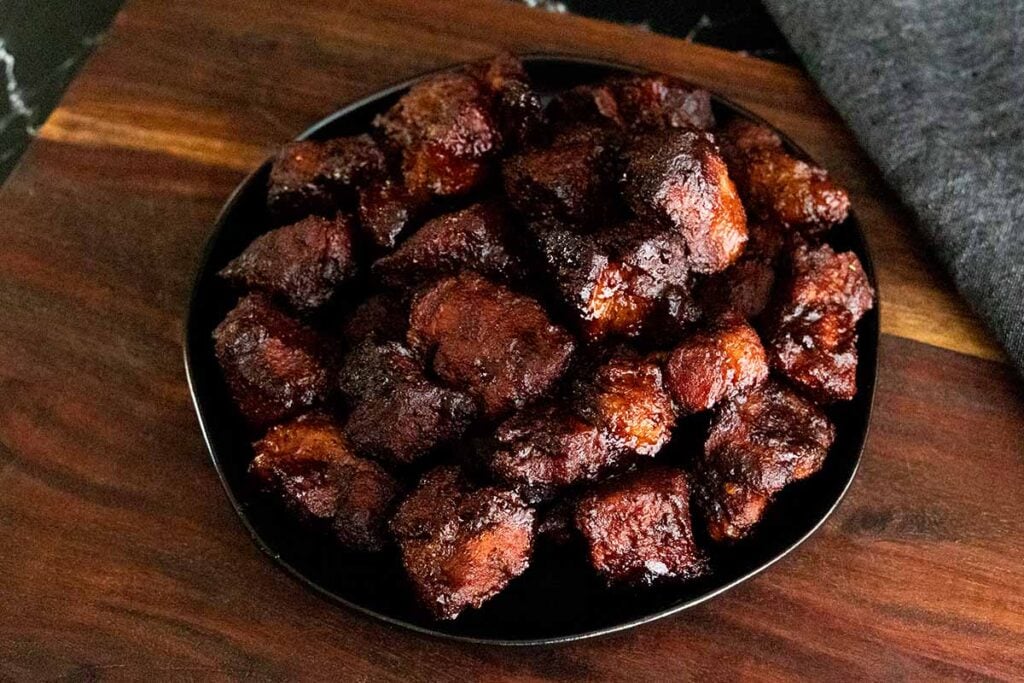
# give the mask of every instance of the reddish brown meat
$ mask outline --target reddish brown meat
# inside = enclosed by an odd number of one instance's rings
[[[390,525],[401,548],[404,565],[422,604],[437,618],[453,619],[467,608],[477,608],[504,588],[528,567],[534,540],[534,512],[514,493],[494,487],[473,488],[457,468],[447,466],[430,471],[400,506]]]
[[[521,61],[515,56],[505,53],[470,67],[470,74],[480,80],[492,98],[492,106],[501,131],[504,148],[521,147],[537,140],[544,133],[545,121],[543,107],[540,98],[533,88],[529,77]]]
[[[344,348],[354,348],[367,339],[372,339],[379,342],[390,341],[404,341],[408,325],[408,305],[395,294],[378,294],[370,297],[353,310],[341,326],[341,337],[344,342]]]
[[[383,175],[386,162],[381,151],[367,134],[352,137],[329,140],[325,142],[305,141],[290,143],[284,146],[274,160],[270,172],[267,201],[270,211],[282,220],[295,220],[311,214],[332,214],[337,208],[338,200],[353,190]]]
[[[386,527],[387,515],[399,491],[399,484],[377,464],[356,456],[339,428],[324,415],[308,414],[289,422],[272,427],[263,439],[254,444],[256,456],[249,468],[250,475],[260,491],[276,498],[298,519],[306,522],[329,523],[336,539],[345,547],[361,550],[380,550],[387,542]]]
[[[432,77],[417,84],[386,113],[375,121],[391,147],[400,153],[404,183],[414,196],[427,195],[449,196],[463,194],[480,184],[488,174],[489,162],[500,146],[500,134],[490,106],[490,98],[478,80],[465,73],[444,73]]]
[[[747,240],[746,218],[743,206],[710,134],[694,130],[680,130],[637,136],[626,146],[624,153],[626,164],[623,180],[623,195],[639,216],[676,229],[686,240],[692,269],[699,272],[716,272],[724,269],[738,258]]]
[[[255,294],[244,297],[213,332],[216,354],[232,396],[240,412],[254,428],[264,427],[309,408],[327,396],[329,385],[329,372],[324,361],[323,343],[315,332],[275,307],[265,295]]]
[[[844,220],[849,211],[849,199],[847,193],[835,184],[824,169],[795,157],[786,151],[779,136],[765,126],[742,119],[734,119],[721,131],[719,138],[730,173],[749,211],[758,218],[810,234],[819,233]]]
[[[708,567],[706,558],[694,541],[689,503],[690,487],[685,473],[663,467],[652,467],[604,484],[591,494],[582,498],[576,506],[576,525],[586,540],[591,564],[610,583],[648,584],[669,579],[682,580],[692,579],[706,572]]]
[[[513,228],[504,210],[495,203],[478,203],[467,208],[435,218],[427,222],[394,252],[378,260],[373,267],[374,274],[385,284],[396,287],[403,287],[431,280],[463,270],[472,270],[501,281],[515,281],[521,277],[523,270],[519,258],[512,252]]]
[[[414,461],[440,444],[459,437],[469,424],[476,412],[473,400],[464,393],[436,385],[426,377],[411,353],[396,342],[379,344],[366,340],[345,358],[339,373],[339,389],[353,408],[345,425],[345,432],[359,453],[371,455],[384,461],[404,464]]]
[[[582,122],[616,127],[625,127],[637,129],[694,128],[708,129],[715,126],[709,93],[669,76],[652,74],[647,75],[613,78],[595,85],[578,86],[556,96],[549,107],[552,117],[559,125],[577,125]]]
[[[707,310],[716,315],[733,311],[749,319],[757,318],[768,306],[777,280],[776,273],[778,258],[784,248],[785,240],[781,228],[761,223],[749,223],[748,228],[748,241],[745,249],[738,261],[724,271],[714,274],[705,281],[698,291],[698,296],[702,299]]]
[[[835,253],[829,245],[822,245],[815,248],[802,247],[795,250],[791,257],[791,272],[780,292],[780,300],[789,307],[819,308],[829,306],[838,306],[848,311],[855,322],[874,306],[874,293],[857,255],[852,252]]]
[[[403,184],[389,180],[385,180],[361,189],[359,199],[358,214],[362,232],[373,245],[381,249],[392,249],[402,234],[418,216],[423,209],[425,202],[412,196]]]
[[[473,273],[464,274],[442,280],[415,299],[410,317],[409,341],[412,346],[432,356],[432,368],[442,380],[473,395],[479,400],[488,416],[496,416],[512,408],[518,408],[549,391],[565,371],[575,346],[571,335],[551,322],[543,308],[534,300],[492,283]]]
[[[710,328],[691,335],[672,351],[666,364],[667,379],[666,383],[680,408],[687,413],[695,413],[712,408],[724,399],[735,395],[764,381],[768,375],[767,357],[758,334],[741,316],[728,314],[713,323]]]
[[[356,267],[352,252],[351,228],[348,219],[340,215],[332,219],[310,216],[292,225],[273,230],[255,239],[242,254],[228,264],[220,273],[221,277],[238,286],[267,293],[299,312],[310,311],[326,303],[342,283],[354,274]]]
[[[756,389],[723,404],[715,415],[705,446],[705,452],[698,466],[698,500],[704,512],[710,536],[716,540],[738,539],[748,534],[761,518],[773,496],[791,482],[808,477],[820,469],[834,438],[834,429],[825,414],[813,404],[776,381],[768,381]]]

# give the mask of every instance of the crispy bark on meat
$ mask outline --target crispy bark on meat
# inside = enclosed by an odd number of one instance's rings
[[[719,315],[731,310],[751,320],[761,315],[770,303],[777,278],[778,261],[785,244],[783,230],[776,226],[762,223],[749,223],[748,228],[748,240],[745,250],[737,261],[728,268],[707,278],[698,289],[698,295],[704,302],[705,308],[714,315]]]
[[[603,484],[576,504],[575,524],[587,542],[591,566],[610,583],[649,584],[669,579],[684,580],[696,578],[708,570],[708,562],[694,539],[690,507],[690,484],[684,472],[663,467],[651,467]]]
[[[857,392],[856,379],[858,361],[856,323],[874,304],[874,292],[856,255],[852,252],[836,253],[827,244],[816,248],[800,247],[792,253],[789,277],[780,288],[775,302],[766,316],[766,344],[772,367],[821,403],[852,399]]]
[[[529,566],[534,541],[534,513],[515,493],[495,487],[474,488],[456,467],[444,466],[427,473],[416,488],[401,504],[390,526],[401,548],[404,565],[422,604],[437,618],[454,619],[467,608],[477,608],[502,590]]]
[[[640,334],[662,295],[670,288],[689,288],[690,273],[686,247],[681,236],[658,226],[635,221],[621,224],[601,231],[592,236],[580,235],[562,228],[543,225],[534,226],[534,235],[546,271],[553,282],[566,309],[573,314],[585,336],[593,342],[614,335],[628,337]]]
[[[359,222],[362,233],[374,246],[380,249],[392,249],[397,243],[399,238],[420,215],[427,203],[424,199],[413,196],[402,183],[388,179],[368,186],[362,189],[359,196],[358,209]]]
[[[639,216],[675,229],[686,239],[692,270],[707,273],[722,270],[738,258],[747,240],[746,216],[738,195],[711,134],[695,130],[674,130],[634,136],[624,149],[625,167],[622,186],[625,199]]]
[[[463,194],[480,184],[488,174],[490,161],[500,147],[500,132],[491,109],[490,98],[481,82],[466,73],[444,73],[429,78],[415,85],[387,112],[376,119],[375,124],[385,138],[390,148],[400,155],[404,184],[413,195],[449,196]]]
[[[609,79],[599,84],[577,86],[556,96],[549,107],[552,119],[559,124],[568,125],[584,122],[609,126],[639,129],[692,128],[708,129],[714,126],[710,95],[707,91],[665,75],[651,74]]]
[[[440,444],[458,437],[466,429],[476,413],[475,402],[466,394],[437,384],[428,379],[410,351],[397,342],[377,343],[369,339],[349,353],[343,361],[338,377],[338,387],[352,408],[345,425],[345,432],[359,453],[371,455],[387,462],[406,464],[414,461]]]
[[[273,230],[254,239],[246,249],[220,272],[220,276],[235,285],[245,289],[265,292],[299,312],[308,312],[325,304],[340,285],[355,273],[356,265],[352,251],[351,225],[347,218],[340,214],[330,219],[312,215],[294,224]]]
[[[522,406],[548,392],[566,370],[575,346],[572,336],[559,326],[553,324],[537,301],[493,283],[474,273],[464,273],[440,281],[415,298],[410,317],[409,343],[412,347],[432,357],[432,367],[437,376],[450,385],[473,395],[481,404],[485,413],[492,417]]]
[[[231,394],[240,412],[254,428],[264,427],[305,410],[327,397],[330,383],[323,342],[315,331],[284,313],[263,294],[252,294],[243,298],[227,315],[214,331],[215,352]]]
[[[502,135],[503,149],[523,147],[539,139],[545,132],[544,108],[521,61],[511,54],[505,53],[469,67],[469,73],[481,81],[492,98],[492,106]]]
[[[677,403],[684,413],[695,413],[712,408],[722,400],[747,390],[765,380],[768,375],[768,364],[765,350],[757,333],[740,315],[727,314],[715,321],[706,329],[698,331],[687,338],[671,352],[666,363],[666,383]]]
[[[582,228],[608,213],[615,192],[613,166],[615,154],[615,144],[606,132],[595,128],[578,128],[556,138],[549,147],[531,149],[505,159],[502,170],[505,192],[512,206],[522,214],[532,219],[551,219]]]
[[[381,177],[386,167],[384,155],[369,135],[360,135],[323,141],[300,141],[284,145],[273,161],[270,172],[267,198],[268,208],[280,220],[295,220],[311,214],[330,214],[337,210],[339,199],[344,199],[355,189]]]
[[[408,325],[408,304],[394,292],[370,296],[355,308],[342,323],[340,333],[345,348],[354,348],[366,340],[371,339],[379,342],[390,341],[404,341]]]
[[[849,198],[845,190],[835,184],[824,169],[800,159],[786,151],[781,138],[768,127],[743,119],[738,118],[729,122],[720,132],[718,138],[731,175],[749,212],[758,218],[809,234],[821,233],[846,219],[849,209]]]
[[[402,287],[435,279],[464,270],[471,270],[500,281],[516,281],[523,273],[522,263],[513,248],[513,227],[504,209],[494,202],[484,202],[429,220],[394,252],[379,259],[373,266],[373,272],[385,285]]]
[[[715,414],[705,445],[705,451],[698,465],[698,500],[706,519],[709,535],[718,541],[742,538],[759,522],[774,495],[790,483],[810,476],[821,468],[835,435],[834,428],[822,411],[812,403],[775,380],[770,380],[754,390],[725,402]]]
[[[341,545],[352,549],[372,551],[382,549],[389,542],[386,530],[387,516],[400,490],[398,482],[378,464],[356,456],[340,428],[326,416],[313,413],[273,427],[254,446],[256,455],[249,467],[249,475],[259,491],[278,500],[299,521],[327,525]]]

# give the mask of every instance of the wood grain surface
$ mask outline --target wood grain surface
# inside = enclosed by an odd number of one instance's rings
[[[314,678],[421,680],[511,679],[964,678],[1024,679],[1024,400],[1020,381],[930,257],[908,218],[830,107],[800,71],[611,24],[544,13],[495,0],[298,1],[284,4],[233,0],[133,0],[73,86],[0,194],[0,678]],[[527,650],[454,644],[397,630],[319,600],[263,558],[233,515],[204,451],[188,397],[181,360],[181,328],[191,277],[216,213],[231,190],[273,147],[346,102],[429,69],[491,54],[500,49],[573,53],[615,59],[678,74],[736,100],[790,133],[849,187],[879,265],[884,329],[875,414],[862,469],[841,508],[808,543],[755,580],[681,615],[605,639]]]

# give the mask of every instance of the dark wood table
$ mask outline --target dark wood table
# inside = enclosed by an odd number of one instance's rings
[[[278,4],[238,0],[137,0],[130,2],[0,194],[0,677],[325,677],[418,680],[486,678],[648,678],[827,677],[914,678],[1024,677],[1024,405],[1019,379],[932,261],[903,211],[835,114],[799,70],[608,24],[544,13],[492,0],[303,1]],[[279,143],[343,103],[424,70],[490,54],[499,49],[579,53],[631,62],[678,74],[735,99],[778,125],[824,162],[851,190],[880,269],[884,331],[875,415],[860,474],[840,509],[812,540],[761,576],[684,614],[614,636],[557,647],[523,650],[456,644],[408,633],[326,603],[294,583],[260,554],[230,509],[205,453],[186,389],[181,359],[182,318],[197,257],[221,203],[240,179]]]

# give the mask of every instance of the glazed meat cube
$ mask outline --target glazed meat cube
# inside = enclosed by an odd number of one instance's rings
[[[499,280],[510,281],[518,279],[522,273],[521,262],[511,251],[512,227],[505,212],[495,203],[478,203],[464,209],[437,217],[427,222],[394,252],[378,260],[373,267],[374,274],[386,285],[400,287],[431,280],[463,270],[472,270]]]
[[[393,294],[377,294],[367,299],[354,310],[343,323],[341,327],[341,337],[345,343],[345,348],[354,348],[367,339],[379,341],[403,341],[406,335],[408,320],[408,307],[400,298]]]
[[[576,506],[575,523],[587,542],[591,565],[610,583],[649,584],[668,579],[685,580],[695,578],[706,572],[708,565],[705,555],[697,546],[694,539],[689,501],[690,486],[685,472],[662,467],[651,467],[607,483],[580,500]]]
[[[686,241],[677,232],[641,221],[631,221],[603,230],[595,235],[595,242],[633,274],[630,283],[629,290],[638,296],[654,299],[669,287],[685,289],[690,286],[692,277]]]
[[[295,220],[311,214],[332,214],[337,208],[338,199],[355,188],[383,175],[385,168],[384,154],[367,134],[346,138],[339,138],[323,142],[305,141],[290,143],[283,147],[273,162],[270,172],[267,201],[270,211],[283,220]]]
[[[580,413],[587,421],[600,427],[616,446],[637,454],[654,456],[669,439],[676,415],[671,398],[664,386],[660,367],[650,359],[627,352],[617,352],[591,372],[587,372],[574,383],[573,400]]]
[[[496,479],[511,487],[531,503],[552,499],[563,489],[574,484],[595,480],[602,475],[628,462],[626,451],[612,442],[601,428],[582,419],[571,410],[555,402],[547,402],[528,408],[505,420],[496,430],[493,446],[486,455],[488,467]]]
[[[809,234],[820,233],[845,220],[849,209],[849,199],[846,192],[835,184],[824,169],[797,158],[786,151],[779,136],[765,126],[741,119],[735,119],[725,126],[718,137],[732,177],[749,211],[756,217]]]
[[[632,77],[611,79],[608,84],[615,97],[619,114],[628,127],[649,129],[678,128],[688,128],[711,129],[715,122],[711,107],[710,93],[679,80],[665,75],[645,75]]]
[[[292,225],[273,230],[255,239],[242,254],[228,264],[220,273],[224,279],[245,289],[262,291],[285,303],[298,312],[308,312],[326,303],[334,293],[338,286],[353,275],[356,269],[352,251],[351,228],[347,219],[340,215],[332,219],[310,216]]]
[[[773,379],[748,393],[728,401],[720,407],[713,420],[705,445],[705,451],[699,466],[697,498],[703,510],[711,538],[719,541],[742,538],[757,524],[773,496],[790,483],[810,476],[821,468],[835,435],[834,428],[822,411],[813,404]]]
[[[425,205],[424,201],[412,196],[402,183],[385,180],[362,189],[359,196],[358,215],[362,232],[373,245],[381,249],[390,249],[395,246],[400,236],[419,215]]]
[[[585,225],[606,213],[611,195],[614,190],[612,180],[613,145],[606,134],[596,129],[577,129],[557,139],[550,147],[530,150],[506,159],[503,164],[504,189],[512,206],[525,216],[535,219],[553,219],[572,225]]]
[[[856,323],[874,304],[874,293],[857,255],[852,252],[835,253],[829,245],[822,245],[815,248],[799,247],[791,255],[791,274],[780,292],[780,299],[786,308],[818,308],[830,306],[837,306],[847,310]]]
[[[634,210],[641,217],[675,229],[686,239],[692,270],[705,273],[722,270],[738,258],[747,239],[746,219],[743,206],[710,134],[694,130],[677,130],[634,137],[624,151],[626,167],[623,179],[623,194]]]
[[[780,228],[761,223],[752,223],[748,225],[749,238],[745,249],[739,260],[724,271],[712,275],[700,287],[699,296],[705,303],[706,309],[718,316],[731,310],[750,319],[760,316],[769,304],[776,281],[776,264],[780,253],[784,247],[784,239]]]
[[[712,324],[710,328],[691,335],[672,351],[666,363],[667,385],[680,408],[686,413],[695,413],[712,408],[722,400],[749,389],[765,380],[769,374],[765,350],[757,333],[740,315],[727,314]]]
[[[414,461],[440,444],[460,436],[474,417],[476,410],[473,400],[464,393],[437,385],[428,379],[408,349],[395,342],[379,344],[367,340],[351,352],[342,363],[338,384],[340,391],[352,406],[344,431],[358,451],[388,462],[406,464]]]
[[[477,608],[502,590],[528,567],[534,540],[534,513],[515,493],[493,487],[473,488],[456,467],[445,466],[427,473],[418,486],[401,504],[390,525],[402,551],[403,563],[422,604],[437,618],[454,619],[467,608]]]
[[[504,148],[524,146],[536,140],[544,131],[545,118],[541,101],[534,89],[521,61],[512,55],[506,53],[470,67],[470,73],[481,81],[492,97],[492,105],[501,131]]]
[[[414,196],[427,195],[447,196],[463,194],[478,185],[487,176],[489,162],[500,146],[500,134],[490,107],[489,97],[478,80],[467,74],[447,73],[434,76],[414,86],[386,113],[375,121],[391,148],[400,153],[404,184]]]
[[[329,375],[323,352],[323,343],[314,331],[275,307],[265,295],[254,294],[244,297],[214,331],[215,352],[231,394],[242,415],[256,428],[264,427],[309,408],[327,396],[329,385]]]
[[[254,444],[256,456],[249,468],[249,473],[258,490],[279,500],[290,513],[301,521],[330,524],[334,536],[344,547],[361,550],[379,550],[387,544],[386,526],[387,514],[399,491],[399,484],[378,464],[356,456],[339,428],[324,415],[308,414],[295,420],[272,427],[264,438]]]
[[[836,306],[817,309],[796,308],[770,325],[767,342],[772,367],[821,404],[851,399],[856,395],[858,355],[856,345],[857,338],[855,322],[849,311]]]
[[[410,317],[409,341],[412,347],[432,355],[432,369],[443,381],[476,397],[489,417],[496,416],[512,408],[518,408],[548,392],[565,371],[574,350],[574,343],[570,334],[550,321],[543,308],[534,300],[492,283],[474,273],[465,273],[439,282],[414,300]]]

